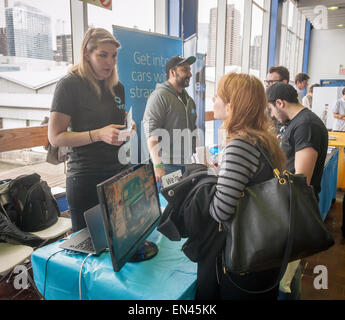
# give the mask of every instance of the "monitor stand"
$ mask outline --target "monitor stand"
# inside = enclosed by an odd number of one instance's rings
[[[144,243],[134,254],[128,261],[129,262],[138,262],[150,259],[154,257],[158,252],[158,248],[156,244],[150,241],[145,241]]]

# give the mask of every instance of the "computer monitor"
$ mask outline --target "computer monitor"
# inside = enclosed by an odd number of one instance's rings
[[[158,250],[157,246],[151,242],[145,240],[150,235],[157,225],[161,216],[160,208],[157,189],[153,167],[152,163],[134,165],[111,178],[97,185],[98,196],[102,209],[105,229],[113,266],[115,272],[118,272],[126,262],[142,261],[151,258],[157,254]]]

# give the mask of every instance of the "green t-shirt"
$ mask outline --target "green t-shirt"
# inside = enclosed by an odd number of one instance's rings
[[[100,81],[100,86],[102,90],[102,97],[99,99],[95,91],[87,81],[74,74],[68,74],[59,81],[54,94],[51,111],[63,113],[71,116],[70,130],[74,132],[82,132],[102,128],[111,124],[124,124],[125,118],[125,99],[124,86],[119,82],[115,89],[115,98],[104,87],[103,81]],[[67,176],[109,174],[114,174],[120,170],[122,166],[119,162],[118,157],[118,151],[120,147],[111,145],[104,142],[96,142],[83,146],[70,148],[69,159],[67,165]]]

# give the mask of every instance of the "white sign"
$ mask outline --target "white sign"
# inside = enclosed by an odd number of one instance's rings
[[[85,2],[101,7],[105,9],[112,10],[112,0],[80,0],[84,2]]]

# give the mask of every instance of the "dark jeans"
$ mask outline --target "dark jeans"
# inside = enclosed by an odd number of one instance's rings
[[[85,211],[91,208],[99,203],[97,192],[96,185],[107,179],[113,175],[105,174],[107,175],[98,175],[67,177],[66,182],[66,195],[71,215],[72,224],[72,228],[73,232],[78,231],[86,227],[84,216]]]

